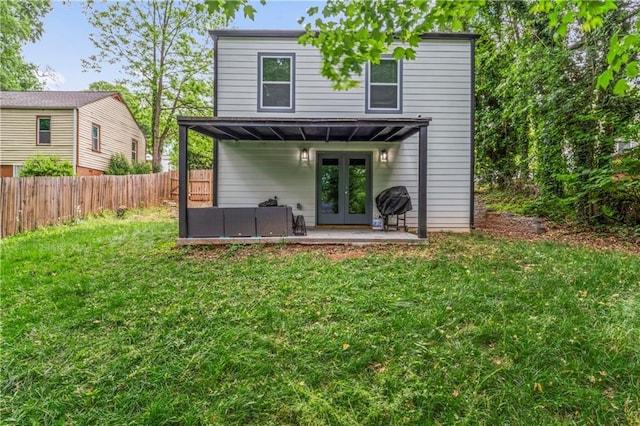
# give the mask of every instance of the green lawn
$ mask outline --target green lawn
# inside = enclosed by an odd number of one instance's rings
[[[476,234],[435,236],[425,247],[378,249],[336,260],[316,249],[291,251],[282,247],[265,249],[234,246],[224,249],[175,248],[177,224],[168,211],[129,212],[124,220],[109,216],[9,238],[1,242],[2,364],[1,423],[6,424],[342,424],[346,425],[439,424],[639,424],[640,416],[640,258],[616,252],[597,252],[560,244],[516,242]]]

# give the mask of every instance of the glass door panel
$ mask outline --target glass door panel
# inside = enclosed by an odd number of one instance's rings
[[[348,201],[348,208],[349,214],[365,214],[366,210],[367,192],[367,178],[366,159],[358,159],[350,158],[348,165],[348,178],[349,182]]]
[[[371,220],[371,153],[318,153],[317,200],[317,223],[342,225],[357,224],[369,224]]]
[[[338,158],[322,158],[320,162],[320,198],[319,209],[321,214],[339,214],[339,201],[340,197],[339,182],[340,166]]]

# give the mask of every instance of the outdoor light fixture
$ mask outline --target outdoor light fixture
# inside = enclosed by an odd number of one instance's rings
[[[300,161],[303,163],[309,163],[309,153],[307,149],[306,148],[302,148],[300,151]]]
[[[388,161],[388,153],[386,149],[382,149],[379,154],[379,161],[383,163],[389,162]]]

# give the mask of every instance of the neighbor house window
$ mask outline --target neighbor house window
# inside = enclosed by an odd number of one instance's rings
[[[137,161],[138,157],[137,153],[138,149],[138,143],[136,140],[132,140],[131,151],[131,160],[133,161]]]
[[[284,54],[258,53],[258,111],[289,112],[294,112],[295,106],[295,54]]]
[[[20,175],[20,171],[22,167],[22,165],[13,164],[13,177],[19,177]]]
[[[51,145],[51,117],[37,117],[37,145]]]
[[[100,126],[96,124],[92,124],[92,150],[96,151],[100,151],[101,147],[101,131]]]
[[[382,57],[379,64],[369,63],[367,67],[366,82],[366,112],[402,112],[402,62],[389,57]]]

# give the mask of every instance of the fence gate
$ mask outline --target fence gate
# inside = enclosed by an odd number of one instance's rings
[[[213,201],[213,170],[189,170],[188,187],[188,200],[193,201]],[[179,184],[178,171],[171,171],[171,194],[174,201],[179,201]]]

